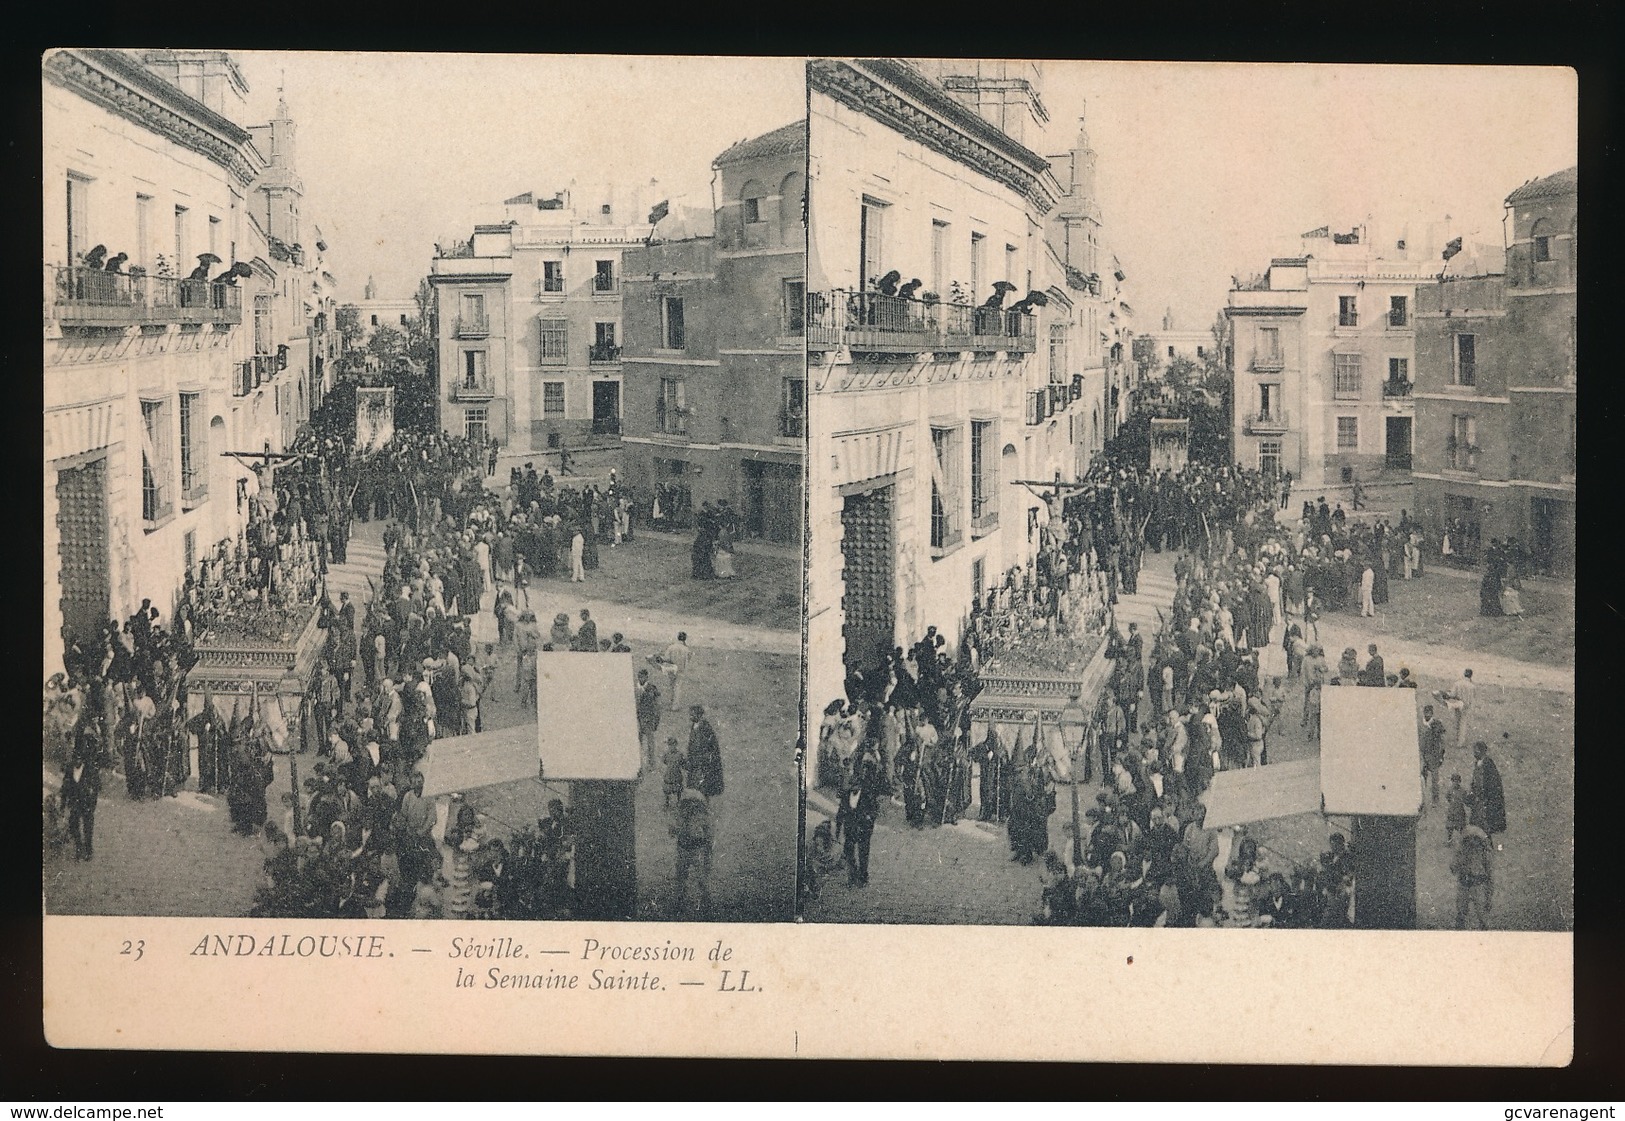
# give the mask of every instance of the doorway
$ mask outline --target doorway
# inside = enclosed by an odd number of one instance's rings
[[[844,642],[843,662],[847,673],[877,669],[894,645],[896,613],[895,594],[894,489],[890,484],[845,497],[841,514],[842,525]]]
[[[59,544],[62,629],[65,650],[78,641],[90,648],[108,617],[111,591],[109,538],[106,486],[106,458],[100,458],[78,467],[59,470],[56,489]]]
[[[1541,575],[1567,575],[1572,567],[1572,529],[1569,503],[1559,499],[1531,498],[1531,538],[1530,547],[1534,570]]]
[[[1391,416],[1386,418],[1385,447],[1385,465],[1396,470],[1410,470],[1412,466],[1412,417]]]
[[[620,435],[620,382],[612,380],[593,382],[592,387],[592,430],[595,435]]]
[[[745,485],[745,532],[778,543],[793,544],[799,536],[802,508],[800,465],[748,460],[742,462]]]

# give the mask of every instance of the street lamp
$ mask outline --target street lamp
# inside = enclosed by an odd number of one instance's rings
[[[1069,702],[1059,713],[1058,728],[1069,758],[1073,838],[1072,842],[1074,867],[1081,867],[1083,860],[1083,848],[1081,834],[1081,816],[1078,786],[1079,778],[1080,754],[1085,745],[1089,724],[1088,714],[1080,699],[1080,692],[1075,689]]]

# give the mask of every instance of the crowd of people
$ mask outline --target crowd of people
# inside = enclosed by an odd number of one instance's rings
[[[888,801],[900,805],[908,828],[950,825],[969,812],[1006,832],[1013,861],[1043,862],[1045,882],[1038,922],[1064,924],[1346,926],[1352,919],[1353,857],[1344,837],[1335,833],[1318,861],[1303,865],[1275,854],[1243,828],[1232,836],[1228,861],[1219,863],[1221,836],[1204,828],[1204,794],[1218,771],[1266,765],[1290,697],[1298,699],[1298,725],[1317,738],[1323,688],[1348,686],[1418,688],[1407,666],[1390,671],[1374,643],[1363,658],[1351,647],[1334,666],[1319,643],[1319,612],[1364,598],[1386,599],[1386,579],[1421,576],[1421,533],[1406,513],[1394,528],[1381,518],[1360,525],[1322,504],[1308,504],[1299,525],[1277,520],[1276,486],[1257,472],[1199,465],[1149,474],[1103,459],[1080,484],[1057,486],[1034,560],[975,601],[957,651],[933,627],[910,650],[894,649],[874,671],[849,673],[846,692],[822,710],[815,781],[835,795],[836,814],[813,835],[811,869],[828,875],[844,865],[851,885],[867,884],[869,838]],[[1080,674],[1103,635],[1109,671],[1090,705],[1080,750],[1068,752],[1034,712],[1006,723],[971,718],[972,706],[988,673]],[[1454,774],[1447,800],[1454,838],[1469,831],[1490,838],[1506,828],[1504,796],[1487,747],[1480,745],[1470,786]],[[1150,643],[1134,623],[1120,631],[1113,610],[1120,594],[1132,594],[1144,551],[1176,550],[1174,599]],[[1465,747],[1472,692],[1471,670],[1456,685],[1437,694],[1440,713],[1457,721],[1452,734],[1430,708],[1423,722],[1421,782],[1437,801],[1446,738]],[[1097,782],[1101,784],[1083,821],[1077,862],[1064,859],[1048,837],[1059,785]]]

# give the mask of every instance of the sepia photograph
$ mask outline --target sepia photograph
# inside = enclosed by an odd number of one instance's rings
[[[861,59],[809,63],[807,734],[801,912],[808,921],[1303,929],[1573,930],[1574,607],[1577,333],[1577,93],[1573,72],[1552,68],[1253,65]]]
[[[800,633],[805,139],[803,60],[283,53],[197,49],[61,49],[43,57],[44,303],[44,909],[51,915],[788,921],[793,912]]]

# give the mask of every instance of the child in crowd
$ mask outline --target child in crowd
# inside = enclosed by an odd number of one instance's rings
[[[666,749],[661,761],[663,765],[663,786],[664,806],[669,809],[684,789],[684,772],[686,764],[686,758],[680,749],[676,737],[667,737]]]
[[[1463,832],[1468,822],[1466,800],[1466,793],[1462,786],[1462,777],[1458,772],[1450,775],[1450,787],[1447,794],[1446,831],[1447,846],[1454,844],[1455,837]]]

